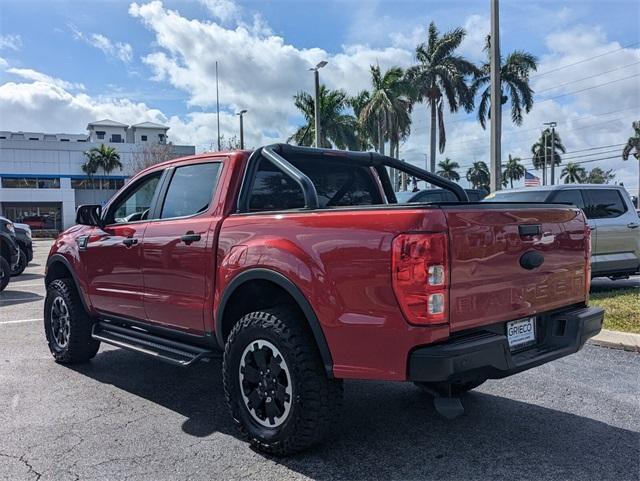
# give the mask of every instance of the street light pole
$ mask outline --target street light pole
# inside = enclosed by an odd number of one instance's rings
[[[246,111],[248,110],[244,109],[237,113],[238,117],[239,115],[240,129],[240,150],[244,149],[244,140],[243,119],[243,115],[248,112]]]
[[[217,150],[220,151],[221,149],[220,122],[219,96],[218,79],[218,63],[216,60],[215,64],[216,86],[216,104],[217,126]]]
[[[490,75],[491,89],[490,93],[491,113],[490,125],[491,129],[490,147],[491,151],[491,191],[494,192],[501,189],[501,179],[502,175],[501,162],[501,120],[502,116],[501,112],[502,100],[500,66],[501,68],[500,57],[499,20],[499,0],[491,0],[491,31],[490,44],[491,66]]]
[[[554,121],[555,122],[548,122],[543,124],[551,127],[551,155],[550,176],[550,184],[553,185],[555,184],[555,126],[558,124]]]
[[[321,136],[320,113],[320,101],[319,97],[320,93],[319,68],[320,69],[326,66],[328,62],[323,60],[318,63],[316,67],[310,68],[314,73],[315,88],[314,107],[315,133],[315,147],[317,148],[321,147]]]

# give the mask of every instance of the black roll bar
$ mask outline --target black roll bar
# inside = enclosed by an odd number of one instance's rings
[[[394,190],[385,167],[392,167],[424,181],[453,192],[460,202],[469,202],[468,197],[464,189],[455,183],[398,159],[372,152],[357,152],[294,146],[287,144],[273,144],[261,148],[254,152],[256,160],[261,155],[298,184],[303,192],[306,209],[317,209],[319,205],[317,192],[313,183],[309,177],[285,159],[282,155],[307,156],[315,156],[330,160],[347,160],[353,163],[375,169],[381,181],[384,192],[390,202],[397,202]],[[249,206],[244,205],[248,200],[241,195],[238,208],[242,211]],[[251,175],[251,168],[247,172]]]

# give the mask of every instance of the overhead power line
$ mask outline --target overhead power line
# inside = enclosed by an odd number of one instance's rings
[[[612,54],[625,49],[640,44],[640,42],[634,42],[632,43],[613,50],[597,55],[585,58],[581,60],[571,63],[567,64],[539,73],[533,75],[529,78],[535,78],[539,77],[576,65],[598,58],[608,55]]]
[[[537,101],[537,103],[540,103],[575,94],[591,90],[605,86],[622,81],[632,79],[640,76],[640,72],[629,76],[613,80],[600,84],[574,91],[561,94],[551,97],[543,99]]]
[[[535,94],[540,94],[541,92],[545,92],[550,90],[554,90],[558,88],[582,81],[597,77],[606,74],[623,69],[636,65],[640,64],[640,61],[632,63],[609,70],[598,73],[590,76],[560,84],[545,89],[537,90],[536,89]]]

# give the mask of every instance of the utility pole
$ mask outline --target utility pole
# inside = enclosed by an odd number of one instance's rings
[[[500,66],[499,12],[499,0],[491,0],[491,33],[490,42],[491,68],[490,75],[491,89],[490,93],[491,113],[490,125],[491,129],[490,153],[491,155],[491,191],[494,192],[501,189],[502,172],[501,165],[501,122],[502,116],[501,112],[502,100]]]
[[[323,60],[318,63],[315,67],[308,69],[314,72],[315,90],[314,104],[315,130],[315,147],[320,149],[321,145],[321,136],[320,113],[320,101],[319,97],[320,93],[319,68],[320,69],[326,66],[328,62]]]
[[[551,154],[550,175],[550,184],[553,185],[555,184],[555,126],[558,124],[554,121],[543,124],[551,127]]]
[[[543,179],[542,181],[543,185],[547,185],[547,168],[546,170],[547,162],[547,136],[545,131],[543,129],[542,133],[543,143]]]
[[[220,125],[219,99],[218,70],[218,61],[215,62],[216,85],[216,102],[217,124],[217,150],[220,151],[221,149]]]
[[[248,110],[244,109],[242,110],[235,115],[239,115],[240,129],[240,150],[244,149],[244,140],[243,119],[243,115],[248,112],[246,111]]]

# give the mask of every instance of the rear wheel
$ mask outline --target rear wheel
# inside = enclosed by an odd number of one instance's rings
[[[28,259],[26,251],[20,247],[19,254],[19,258],[18,263],[14,267],[11,272],[11,276],[17,276],[23,273],[26,268],[28,263]]]
[[[9,263],[6,258],[5,258],[0,255],[0,292],[2,292],[7,286],[10,280],[11,272],[11,268]]]
[[[100,342],[95,340],[91,337],[92,321],[85,311],[72,279],[58,279],[51,282],[47,287],[44,311],[44,323],[45,333],[49,348],[57,362],[65,364],[78,363],[87,361],[95,356],[100,346]]]
[[[285,455],[303,450],[321,441],[335,424],[341,406],[343,390],[341,381],[328,379],[313,338],[296,310],[286,307],[248,313],[234,327],[226,343],[223,367],[225,397],[233,418],[243,437],[258,449],[272,454]]]

